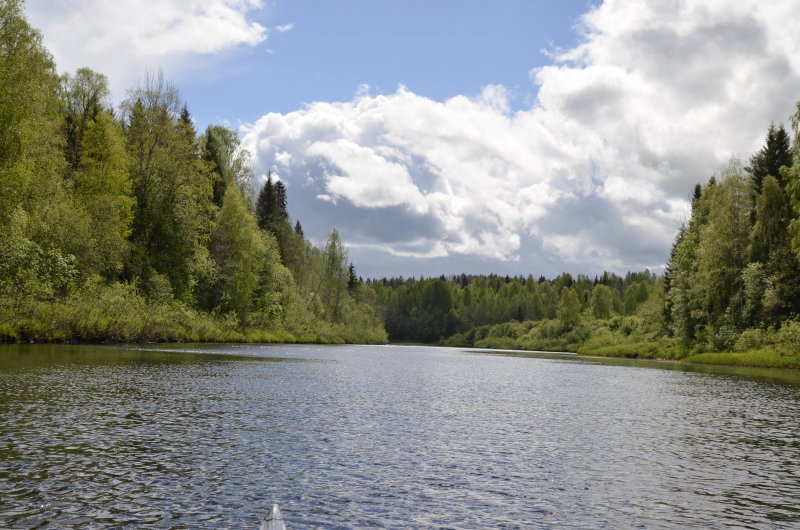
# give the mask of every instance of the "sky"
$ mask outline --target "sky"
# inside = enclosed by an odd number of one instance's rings
[[[368,277],[487,273],[555,276],[563,271],[592,275],[606,271],[662,270],[675,234],[688,215],[688,199],[696,182],[704,182],[734,156],[745,162],[763,143],[769,123],[787,123],[800,94],[800,38],[789,23],[800,14],[800,1],[772,2],[712,0],[481,1],[125,0],[27,0],[26,12],[64,73],[85,65],[108,76],[114,100],[119,103],[146,71],[161,71],[178,86],[200,131],[214,122],[236,129],[252,157],[258,187],[269,170],[287,184],[290,214],[314,242],[323,243],[332,227],[338,228],[360,275]]]

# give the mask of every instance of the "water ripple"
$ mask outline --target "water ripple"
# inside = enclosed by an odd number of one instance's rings
[[[729,376],[551,360],[467,354],[456,350],[417,348],[213,346],[125,349],[67,347],[0,349],[0,528],[254,528],[272,500],[280,502],[291,528],[663,528],[706,527],[787,528],[800,526],[800,389],[796,386]]]

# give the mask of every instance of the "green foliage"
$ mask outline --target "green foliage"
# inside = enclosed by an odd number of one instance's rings
[[[800,369],[800,356],[796,355],[788,355],[782,354],[772,349],[760,349],[743,352],[708,352],[689,356],[684,359],[687,362],[698,364],[706,364],[772,368],[795,369]]]
[[[198,257],[203,258],[203,248],[208,240],[211,224],[211,178],[206,165],[197,157],[196,138],[191,122],[186,117],[179,119],[181,110],[177,90],[160,76],[147,76],[122,105],[130,164],[130,172],[137,204],[131,236],[137,259],[133,260],[129,276],[142,278],[144,286],[148,285],[148,278],[157,272],[169,278],[174,295],[179,299],[190,302],[195,282],[193,263]]]
[[[0,98],[0,227],[6,224],[14,211],[20,207],[30,214],[50,202],[64,197],[60,177],[65,166],[60,131],[60,105],[58,99],[59,81],[51,55],[42,45],[41,35],[29,26],[22,13],[22,2],[18,0],[2,0],[0,6]]]
[[[99,112],[92,121],[86,124],[81,145],[81,157],[75,179],[75,191],[76,207],[86,211],[91,223],[88,231],[87,254],[84,258],[86,271],[99,273],[113,279],[121,272],[129,250],[128,237],[131,231],[134,202],[122,130],[108,112]]]
[[[255,212],[259,228],[270,232],[275,236],[283,263],[289,267],[298,274],[303,267],[305,248],[303,232],[298,221],[293,231],[288,214],[286,188],[282,181],[273,181],[272,174],[268,173],[267,179],[256,200]]]
[[[751,157],[749,166],[746,168],[752,178],[753,189],[756,194],[761,193],[763,180],[768,176],[780,179],[780,168],[792,166],[793,160],[790,145],[790,139],[783,125],[776,126],[771,124],[768,130],[765,145],[755,154]]]
[[[213,125],[199,138],[176,89],[160,76],[149,75],[130,91],[116,118],[111,108],[106,77],[85,68],[59,78],[38,33],[24,20],[21,1],[0,0],[0,214],[0,340],[37,341],[148,341],[161,340],[385,342],[386,334],[359,281],[348,288],[345,246],[335,231],[324,252],[305,241],[300,225],[293,231],[286,215],[286,187],[275,183],[276,213],[281,222],[262,232],[252,212],[250,161],[233,130]]]
[[[586,344],[578,349],[579,354],[608,357],[618,357],[642,359],[656,359],[675,360],[684,358],[686,355],[686,351],[680,343],[673,339],[661,339],[661,340],[650,342],[619,342],[602,346],[595,347],[591,344]]]
[[[84,136],[90,124],[95,121],[100,113],[107,112],[111,109],[107,78],[102,74],[93,71],[87,68],[79,68],[73,77],[66,73],[61,79],[60,96],[63,118],[63,131],[65,143],[65,157],[71,177],[78,168],[83,158]]]
[[[347,285],[348,289],[351,293],[357,289],[359,285],[359,280],[356,274],[356,270],[354,265],[351,262],[348,268],[348,278]]]
[[[780,327],[758,328],[751,328],[741,333],[732,349],[737,352],[744,352],[754,350],[761,348],[768,347],[783,355],[800,355],[800,320],[796,319],[791,319],[783,322]]]
[[[722,169],[722,178],[720,184],[710,189],[705,196],[709,204],[708,222],[700,229],[700,236],[697,249],[697,276],[702,304],[709,312],[707,323],[711,329],[719,328],[721,320],[730,307],[731,324],[735,326],[740,324],[741,310],[741,273],[746,261],[746,254],[750,214],[750,192],[749,183],[738,161],[733,161]]]
[[[158,302],[145,298],[134,284],[115,282],[108,283],[97,275],[89,278],[85,286],[68,297],[48,302],[30,301],[10,312],[5,304],[0,303],[0,320],[6,324],[0,328],[0,339],[23,341],[142,342],[171,340],[176,341],[294,342],[296,338],[288,332],[278,330],[274,332],[263,330],[242,331],[235,316],[231,319],[224,315],[216,316],[194,310],[177,301]]]
[[[285,185],[280,181],[273,181],[271,173],[268,173],[267,179],[258,196],[256,203],[256,215],[259,227],[265,230],[270,230],[274,233],[280,229],[284,223],[288,222],[287,202]],[[302,229],[299,234],[302,235]]]
[[[611,288],[606,285],[600,284],[593,287],[591,302],[591,310],[593,317],[601,319],[606,319],[611,317],[613,310],[613,296]],[[647,288],[645,285],[645,295]]]
[[[767,262],[770,258],[771,254],[780,247],[788,245],[787,223],[789,219],[789,208],[784,192],[778,181],[775,177],[768,175],[763,180],[760,193],[757,198],[755,210],[755,222],[749,235],[748,258],[753,262]]]
[[[522,322],[554,319],[561,309],[567,323],[558,323],[567,331],[595,311],[603,318],[611,318],[623,309],[622,292],[631,300],[631,313],[647,315],[648,329],[660,331],[663,327],[661,316],[664,296],[662,282],[658,277],[646,271],[641,273],[629,273],[623,278],[608,272],[593,281],[585,276],[572,277],[565,274],[553,280],[542,278],[537,282],[531,277],[468,276],[463,274],[449,278],[368,280],[367,284],[374,294],[374,303],[384,317],[391,340],[414,342],[432,342],[443,339],[445,343],[472,343],[474,339],[464,340],[465,333],[482,326],[507,322]]]
[[[242,197],[236,189],[229,189],[226,193],[218,221],[211,238],[211,255],[217,267],[217,283],[215,287],[215,295],[214,306],[224,312],[232,311],[237,315],[241,323],[245,323],[265,262],[267,247],[262,233],[258,228]]]
[[[769,285],[769,281],[766,275],[763,264],[759,262],[754,262],[747,265],[742,272],[744,305],[743,312],[743,318],[745,322],[751,325],[755,325],[759,323],[763,320],[764,310],[764,295]]]
[[[237,133],[228,128],[220,125],[213,125],[208,127],[200,141],[202,159],[208,163],[213,176],[212,188],[213,192],[213,201],[217,206],[222,207],[225,191],[230,188],[235,188],[241,193],[247,195],[249,191],[249,183],[252,177],[250,166],[249,153],[241,148]],[[188,115],[188,111],[185,107],[182,112]]]
[[[349,278],[348,257],[342,241],[337,230],[333,229],[321,254],[321,264],[319,293],[327,316],[334,322],[340,321],[342,316],[342,308],[347,296],[347,283]]]
[[[753,329],[779,325],[800,311],[800,271],[797,258],[798,238],[797,205],[799,168],[793,164],[784,128],[771,126],[767,136],[767,145],[752,158],[747,179],[740,165],[735,160],[722,169],[719,182],[713,177],[707,185],[695,191],[690,222],[679,234],[667,265],[664,314],[667,329],[687,347],[721,350],[739,347],[743,335],[750,347],[758,346],[752,339],[758,335]],[[796,133],[798,120],[793,120]]]
[[[581,305],[577,294],[573,288],[565,287],[562,291],[558,306],[557,317],[565,329],[570,329],[576,325],[580,318]]]
[[[50,300],[60,294],[67,293],[73,285],[77,274],[74,257],[65,256],[57,249],[46,249],[30,239],[27,234],[28,224],[28,215],[18,208],[0,233],[0,296],[11,308],[16,304],[22,304],[31,299],[39,299]]]

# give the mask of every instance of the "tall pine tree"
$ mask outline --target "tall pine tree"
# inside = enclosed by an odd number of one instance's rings
[[[288,221],[286,187],[282,181],[273,181],[271,172],[268,172],[267,179],[258,196],[256,203],[256,215],[259,227],[264,230],[269,230],[276,234],[281,224]]]
[[[756,197],[761,191],[763,179],[769,175],[773,176],[783,185],[782,179],[780,175],[780,167],[790,167],[793,162],[789,137],[782,123],[776,127],[773,122],[769,127],[765,144],[758,152],[751,157],[750,162],[746,169],[750,173]]]

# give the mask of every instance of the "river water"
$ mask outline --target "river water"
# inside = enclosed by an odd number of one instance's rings
[[[721,528],[800,528],[800,383],[760,377],[603,364],[574,358],[524,358],[452,349],[416,347],[218,346],[177,347],[16,346],[0,348],[0,528],[255,528],[272,501],[280,502],[289,530],[307,528]]]

